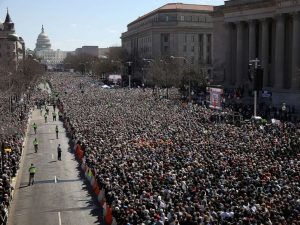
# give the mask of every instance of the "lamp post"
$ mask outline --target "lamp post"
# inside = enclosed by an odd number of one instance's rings
[[[259,64],[260,60],[256,58],[255,60],[250,60],[249,62],[249,66],[252,67],[254,66],[255,72],[256,73],[259,66]],[[255,86],[254,88],[254,118],[256,118],[257,114],[257,91]]]
[[[191,68],[190,67],[191,63],[184,57],[180,56],[174,57],[176,56],[170,56],[170,57],[172,60],[177,59],[182,59],[186,62],[188,63],[188,72],[190,73],[191,72]],[[188,93],[189,91],[189,101],[191,101],[191,76],[190,78],[191,74],[189,74],[189,89]]]
[[[154,63],[154,60],[152,59],[146,58],[141,59],[149,64],[152,63]],[[144,73],[144,68],[142,68],[143,78],[142,77],[143,81],[143,86],[145,82]]]
[[[129,89],[131,89],[131,74],[132,76],[131,72],[132,74],[132,69],[131,64],[133,64],[133,62],[129,61],[125,63],[128,64],[128,70],[129,84]]]

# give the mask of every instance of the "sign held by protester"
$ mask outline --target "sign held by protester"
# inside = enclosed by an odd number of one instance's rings
[[[210,106],[208,107],[215,109],[221,110],[222,108],[222,99],[223,89],[219,88],[210,88]]]

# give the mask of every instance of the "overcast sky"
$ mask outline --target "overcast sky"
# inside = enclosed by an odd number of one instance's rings
[[[27,48],[34,49],[37,37],[41,30],[42,23],[44,25],[45,31],[49,36],[53,49],[58,49],[71,51],[83,45],[97,45],[100,47],[105,47],[121,45],[120,37],[122,32],[126,32],[127,24],[148,12],[168,3],[177,1],[159,0],[67,0],[0,0],[0,21],[3,22],[6,14],[6,8],[8,7],[11,18],[15,24],[16,32],[19,36],[22,36],[25,41]],[[224,4],[224,0],[189,0],[180,2],[185,3],[209,5],[220,5]]]

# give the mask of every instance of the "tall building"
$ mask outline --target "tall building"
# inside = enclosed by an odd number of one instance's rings
[[[7,12],[6,17],[4,23],[0,24],[0,60],[1,68],[8,69],[18,70],[22,70],[22,61],[25,57],[25,44],[23,38],[18,36],[15,32],[15,28],[11,18],[9,14],[8,9]]]
[[[122,46],[128,53],[137,57],[157,59],[170,56],[183,57],[187,59],[191,64],[200,65],[206,68],[210,71],[212,62],[212,34],[213,24],[210,14],[213,10],[213,6],[176,3],[171,3],[163,6],[138,18],[127,26],[128,30],[121,35]]]
[[[215,7],[213,14],[214,26],[214,75],[220,79],[228,87],[242,87],[249,88],[248,69],[249,60],[258,58],[264,71],[263,78],[263,83],[264,89],[272,92],[272,100],[274,105],[279,105],[284,102],[291,105],[300,105],[300,75],[299,71],[300,63],[300,0],[233,0],[224,2],[226,5]]]
[[[48,69],[54,69],[63,67],[61,65],[66,57],[68,53],[67,51],[56,50],[52,50],[51,48],[51,44],[50,40],[48,36],[45,32],[43,25],[42,26],[41,32],[38,36],[36,44],[35,52],[37,56],[41,59],[41,63],[47,66]]]

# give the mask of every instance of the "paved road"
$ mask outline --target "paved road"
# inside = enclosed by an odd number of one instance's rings
[[[78,169],[78,165],[69,149],[68,142],[64,129],[60,121],[52,122],[52,113],[53,109],[51,106],[47,124],[38,110],[33,111],[29,132],[27,136],[27,140],[23,154],[22,165],[18,175],[15,194],[12,202],[8,225],[73,225],[100,224],[98,215],[100,210],[96,201],[94,201],[89,193],[88,187],[84,182]],[[28,181],[29,177],[28,170],[32,162],[37,168],[34,186],[28,186]],[[60,143],[63,150],[62,157],[62,161],[57,161],[57,147]],[[39,144],[39,152],[34,154],[33,141],[36,136]],[[33,121],[38,125],[37,135],[35,135],[32,127]],[[57,124],[59,128],[59,139],[56,139],[55,128]]]

